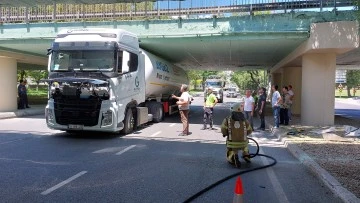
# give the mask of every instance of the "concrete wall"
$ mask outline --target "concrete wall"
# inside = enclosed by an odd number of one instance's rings
[[[283,72],[282,76],[283,86],[293,85],[293,91],[295,95],[293,100],[292,113],[292,114],[299,115],[301,114],[301,104],[302,76],[302,68],[300,67],[285,67],[287,68],[283,68]]]
[[[278,85],[279,89],[281,88],[282,84],[282,73],[272,73],[272,78],[271,76],[272,82],[271,80],[272,85]]]

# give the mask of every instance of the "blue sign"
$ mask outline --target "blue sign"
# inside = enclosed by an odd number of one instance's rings
[[[159,61],[156,61],[156,68],[159,70],[169,73],[169,67],[165,64]]]

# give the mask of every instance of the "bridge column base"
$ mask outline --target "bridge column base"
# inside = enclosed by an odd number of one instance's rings
[[[301,121],[302,125],[322,125],[320,126],[333,125],[334,123],[334,102],[335,86],[334,79],[335,81],[336,59],[336,53],[311,53],[303,55],[302,60],[302,73],[301,108]]]
[[[0,102],[0,112],[2,112],[13,111],[17,109],[17,63],[16,59],[4,57],[0,57],[0,90],[1,97]]]

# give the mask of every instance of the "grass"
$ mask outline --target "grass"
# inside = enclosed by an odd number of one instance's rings
[[[37,92],[36,88],[28,88],[27,91],[29,104],[31,105],[35,105],[46,104],[48,100],[48,89],[46,88],[39,88]]]
[[[344,88],[340,94],[340,92],[337,88],[335,91],[335,97],[338,98],[350,98],[354,97],[353,94],[353,90],[352,88],[350,92],[352,96],[348,97],[347,90],[345,89]],[[356,94],[355,95],[356,97],[360,97],[360,90],[358,90],[360,89],[356,90]]]

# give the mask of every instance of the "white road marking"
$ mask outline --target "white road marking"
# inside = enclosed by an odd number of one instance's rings
[[[83,171],[79,173],[60,183],[56,185],[41,193],[42,195],[46,195],[67,184],[79,177],[87,173],[87,171]]]
[[[173,123],[168,126],[171,127],[172,127],[176,125],[176,123]]]
[[[284,191],[275,174],[272,168],[270,167],[271,168],[266,168],[266,171],[267,173],[276,195],[279,201],[277,202],[288,203],[289,203],[289,200],[288,200]],[[268,159],[265,157],[261,156],[261,159],[264,165],[268,165],[269,163]],[[259,153],[264,154],[263,149],[262,151],[261,147]]]
[[[116,155],[120,155],[133,148],[137,146],[136,145],[132,145],[122,150],[117,153],[116,154]]]
[[[162,131],[159,131],[155,133],[151,135],[150,136],[150,137],[154,137],[162,133]]]
[[[117,152],[123,149],[125,147],[108,147],[110,148],[106,148],[92,152],[93,153],[110,153]]]

